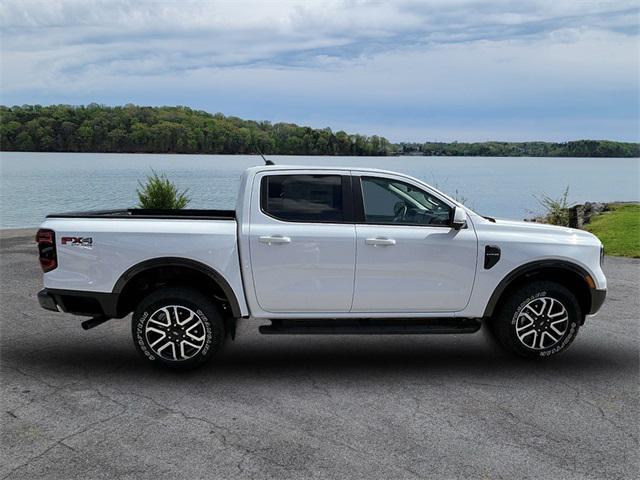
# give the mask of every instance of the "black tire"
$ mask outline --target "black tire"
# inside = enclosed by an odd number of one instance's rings
[[[221,348],[225,337],[224,322],[215,304],[200,293],[189,288],[167,287],[155,291],[143,299],[134,311],[132,319],[132,333],[135,346],[143,357],[156,364],[173,368],[193,368],[204,363]]]
[[[549,281],[537,281],[520,287],[513,291],[502,304],[491,323],[494,335],[504,348],[521,356],[529,358],[543,358],[558,355],[569,347],[578,333],[582,313],[575,295],[565,287],[557,283]]]

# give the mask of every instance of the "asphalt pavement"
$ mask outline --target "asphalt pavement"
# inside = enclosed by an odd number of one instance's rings
[[[600,314],[588,320],[571,348],[561,356],[541,363],[515,359],[499,351],[484,334],[445,336],[260,336],[256,322],[241,323],[236,341],[227,343],[222,353],[203,368],[185,373],[173,372],[149,366],[135,352],[130,333],[130,319],[113,320],[90,331],[82,331],[78,317],[41,310],[35,297],[42,284],[32,231],[0,232],[0,333],[1,425],[0,479],[245,479],[409,479],[418,478],[557,479],[636,479],[639,474],[639,368],[640,260],[605,258],[610,293]]]

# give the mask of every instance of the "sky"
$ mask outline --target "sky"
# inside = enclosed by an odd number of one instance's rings
[[[0,103],[4,105],[38,104],[185,105],[195,109],[258,120],[283,121],[356,133],[382,135],[393,141],[565,141],[585,138],[640,141],[640,6],[637,1],[547,0],[492,1],[447,0],[347,1],[181,1],[3,0],[0,4]]]

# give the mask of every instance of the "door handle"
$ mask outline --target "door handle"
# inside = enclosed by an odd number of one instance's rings
[[[262,243],[271,244],[282,244],[291,243],[291,238],[289,237],[278,235],[275,235],[271,236],[260,236],[258,240]]]
[[[365,239],[365,244],[369,245],[378,246],[391,246],[396,244],[396,243],[395,239],[378,237],[376,238],[369,238]]]

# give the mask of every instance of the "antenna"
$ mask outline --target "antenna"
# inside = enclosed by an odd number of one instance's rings
[[[266,159],[258,147],[256,147],[256,149],[262,158],[265,163],[265,165],[270,166],[275,165],[275,163],[273,161]]]

